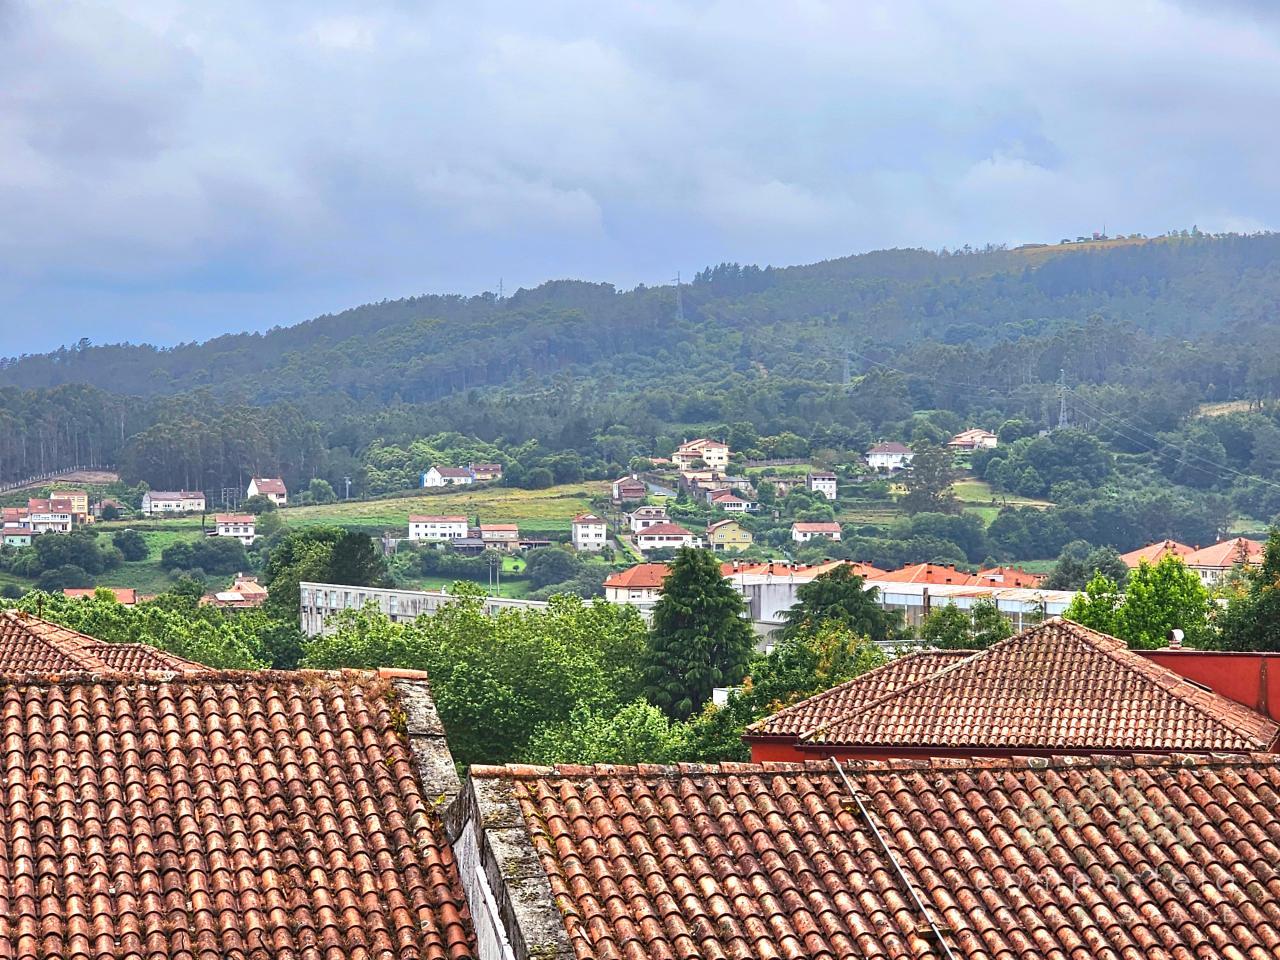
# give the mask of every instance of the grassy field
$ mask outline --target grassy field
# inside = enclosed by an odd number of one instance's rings
[[[1207,403],[1201,404],[1197,410],[1196,415],[1200,417],[1212,417],[1241,412],[1248,412],[1253,406],[1252,401],[1242,400]]]
[[[429,495],[289,508],[280,513],[287,527],[300,527],[333,524],[380,533],[388,529],[406,528],[408,514],[464,514],[474,519],[478,515],[484,523],[518,523],[523,533],[568,532],[573,515],[590,510],[592,499],[607,496],[609,487],[605,481],[591,481],[539,490],[493,487]]]

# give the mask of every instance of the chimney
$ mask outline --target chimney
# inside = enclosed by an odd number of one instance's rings
[[[1183,630],[1179,628],[1174,628],[1167,632],[1168,649],[1173,650],[1178,650],[1182,649],[1182,642],[1185,635]]]

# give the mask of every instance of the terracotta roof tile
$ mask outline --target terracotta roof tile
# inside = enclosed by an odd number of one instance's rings
[[[849,764],[843,774],[831,763],[649,767],[473,768],[473,777],[509,782],[514,805],[547,879],[573,954],[580,958],[667,958],[944,960],[931,924],[956,960],[1184,960],[1216,958],[1263,960],[1280,956],[1280,768],[1271,756],[1212,761],[1188,758]]]
[[[951,566],[926,563],[907,565],[906,567],[877,576],[877,580],[888,582],[921,583],[936,585],[978,585],[982,583],[977,577]]]
[[[16,610],[0,611],[0,675],[88,672],[104,674],[147,671],[180,672],[204,671],[207,667],[141,643],[114,644],[104,642],[51,622]]]
[[[474,946],[454,862],[429,799],[419,785],[390,682],[369,674],[205,673],[163,681],[85,677],[0,683],[0,766],[5,785],[0,801],[0,949],[5,956],[150,960],[193,960],[200,957],[441,960],[473,956]]]
[[[1183,555],[1183,562],[1190,567],[1218,567],[1227,569],[1239,564],[1256,564],[1261,561],[1264,553],[1264,546],[1257,541],[1242,537],[1224,541]]]
[[[1123,751],[1267,751],[1276,741],[1280,726],[1265,716],[1198,685],[1128,649],[1122,641],[1056,617],[849,712],[802,736],[801,745],[958,749],[1013,749],[1098,752]]]
[[[934,674],[943,668],[973,655],[975,651],[923,651],[899,657],[867,673],[780,710],[748,727],[747,736],[798,736],[844,716],[861,707],[878,701],[886,695]]]
[[[1189,554],[1195,552],[1195,548],[1170,539],[1150,544],[1121,555],[1120,559],[1128,566],[1136,569],[1144,559],[1152,564],[1158,563],[1165,556],[1169,554],[1180,557],[1184,557]]]

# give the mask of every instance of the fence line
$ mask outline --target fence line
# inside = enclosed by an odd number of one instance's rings
[[[112,471],[116,468],[112,465],[77,465],[63,468],[0,485],[0,493],[16,490],[35,485],[45,481],[60,479],[68,474],[83,471]]]

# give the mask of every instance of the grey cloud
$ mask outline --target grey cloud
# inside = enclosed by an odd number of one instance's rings
[[[1017,4],[688,2],[639,6],[486,2],[474,4],[43,3],[17,0],[0,17],[0,324],[38,330],[27,350],[81,337],[179,339],[300,319],[367,299],[437,290],[469,292],[566,276],[651,283],[725,259],[784,264],[881,246],[1054,239],[1102,226],[1150,232],[1197,223],[1204,229],[1271,226],[1277,221],[1276,115],[1280,88],[1280,37],[1243,1],[1223,10],[1195,2]]]

